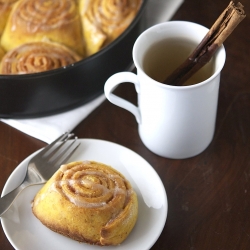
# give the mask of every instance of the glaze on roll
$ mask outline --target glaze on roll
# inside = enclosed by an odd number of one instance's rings
[[[55,69],[69,65],[81,60],[81,57],[67,47],[57,43],[39,42],[32,43],[27,43],[7,52],[3,57],[0,63],[0,74],[23,74],[36,73]]]
[[[82,56],[84,56],[84,46],[80,16],[77,3],[73,0],[18,0],[15,4],[11,12],[6,26],[2,35],[1,42],[2,47],[7,51],[26,43],[41,41],[51,41],[61,43],[75,51]]]
[[[88,56],[95,53],[117,38],[130,24],[133,20],[137,13],[143,0],[79,0],[79,5],[82,23],[84,38],[86,45],[86,52]]]
[[[36,195],[33,204],[33,213],[43,224],[52,230],[75,240],[92,244],[103,245],[117,245],[125,240],[133,228],[136,222],[138,214],[138,205],[137,196],[130,184],[123,175],[111,167],[104,164],[92,161],[80,161],[63,165],[43,187]]]
[[[143,0],[0,0],[0,45],[5,53],[13,50],[23,45],[38,42],[54,42],[65,46],[74,51],[83,59],[86,57],[98,52],[112,42],[124,32],[131,23],[140,9]],[[16,74],[13,70],[11,74]]]

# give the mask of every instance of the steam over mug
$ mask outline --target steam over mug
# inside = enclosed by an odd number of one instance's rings
[[[137,74],[130,72],[121,72],[113,75],[106,81],[104,89],[106,98],[112,103],[131,112],[135,117],[138,123],[139,134],[142,141],[147,148],[156,154],[167,158],[180,159],[188,158],[197,155],[207,148],[212,140],[214,134],[216,119],[218,98],[220,79],[220,73],[224,65],[226,57],[225,50],[223,46],[219,48],[214,56],[214,63],[212,75],[203,81],[193,85],[185,86],[172,86],[163,84],[153,79],[146,74],[144,68],[144,57],[150,47],[157,42],[169,38],[193,40],[197,45],[207,33],[208,29],[198,24],[182,21],[172,21],[156,25],[143,32],[136,41],[133,48],[133,60],[137,70]],[[138,107],[124,99],[115,95],[111,92],[122,82],[130,82],[134,84],[138,95]]]

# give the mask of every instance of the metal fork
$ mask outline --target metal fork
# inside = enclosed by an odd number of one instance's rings
[[[42,184],[46,182],[56,171],[61,165],[61,164],[65,163],[68,158],[73,154],[80,144],[81,143],[76,143],[77,139],[76,137],[72,142],[65,143],[75,134],[72,134],[67,132],[62,135],[50,144],[48,145],[31,159],[27,165],[27,170],[24,179],[20,185],[16,188],[1,198],[0,199],[0,217],[8,210],[16,198],[20,193],[23,190],[27,187],[33,185]]]

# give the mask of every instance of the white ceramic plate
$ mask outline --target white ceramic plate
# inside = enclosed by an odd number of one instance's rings
[[[70,249],[79,250],[107,250],[111,249],[124,250],[143,250],[150,249],[160,235],[166,222],[168,206],[166,193],[161,180],[151,165],[140,156],[129,149],[114,143],[92,139],[79,139],[81,144],[77,151],[68,161],[85,160],[95,160],[112,166],[122,173],[131,183],[138,196],[139,206],[139,213],[138,220],[134,228],[128,237],[121,245],[110,247],[101,247],[77,242],[54,232],[44,226],[36,219],[31,210],[31,203],[36,193],[42,187],[40,185],[29,187],[22,192],[10,208],[1,219],[3,229],[8,239],[14,248],[18,250],[66,250]],[[31,155],[20,164],[12,173],[5,185],[2,195],[6,194],[19,184],[24,176],[27,162],[33,156]]]

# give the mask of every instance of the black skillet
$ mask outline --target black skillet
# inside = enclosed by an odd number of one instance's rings
[[[92,100],[102,93],[105,82],[112,74],[129,69],[132,63],[132,51],[133,45],[136,39],[143,30],[144,20],[143,12],[148,0],[144,0],[140,10],[131,24],[124,33],[113,42],[97,53],[72,65],[66,67],[40,73],[23,75],[0,75],[0,118],[23,118],[47,116],[69,110],[82,105]]]

